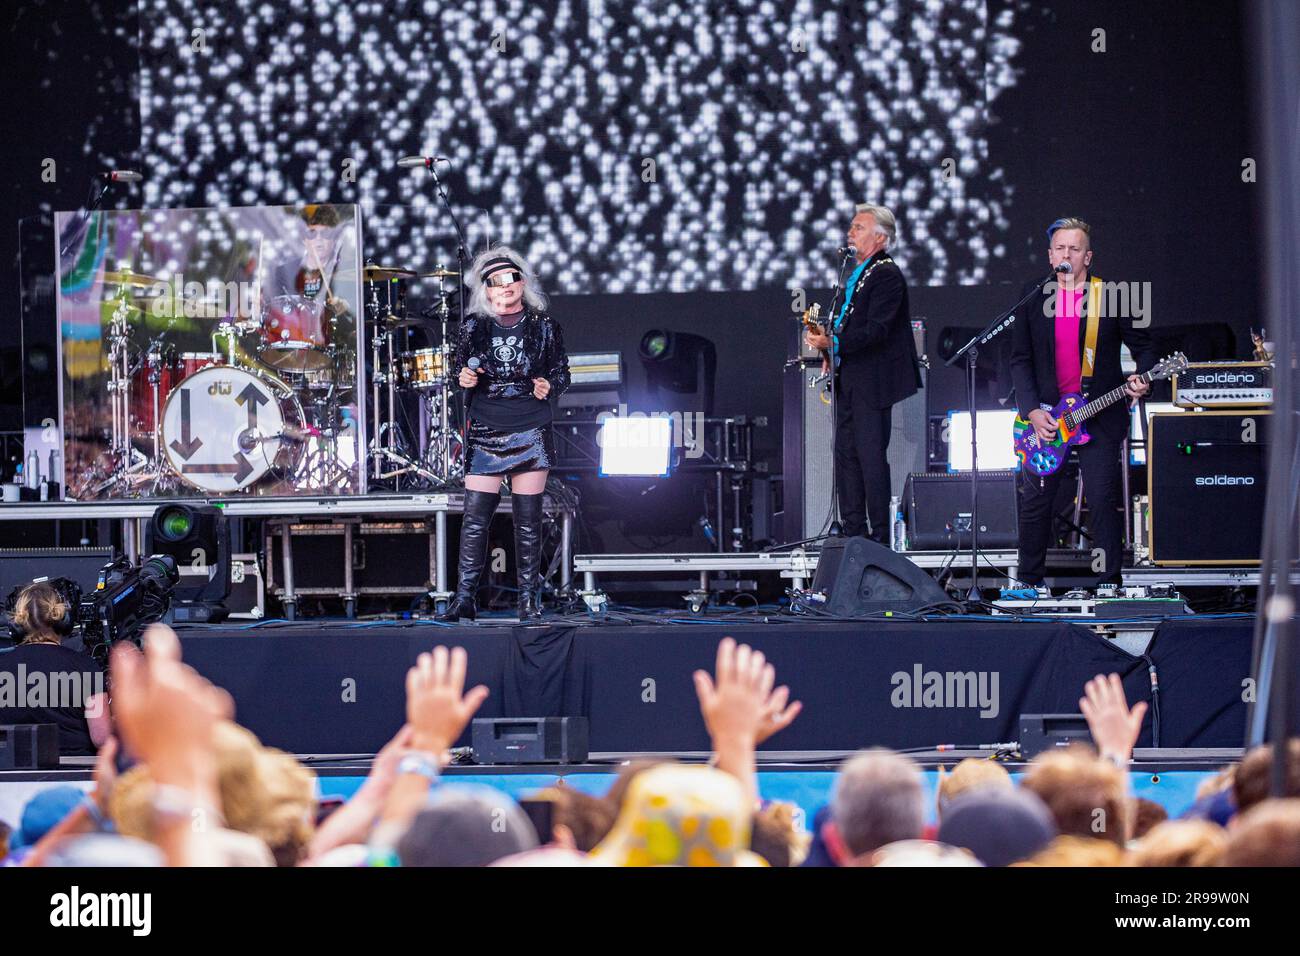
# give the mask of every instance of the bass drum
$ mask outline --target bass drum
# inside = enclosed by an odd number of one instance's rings
[[[283,477],[292,472],[301,453],[303,412],[291,388],[279,379],[234,367],[212,365],[186,377],[171,393],[162,416],[161,438],[167,461],[181,480],[202,491],[217,494],[237,493],[252,487],[273,471]]]

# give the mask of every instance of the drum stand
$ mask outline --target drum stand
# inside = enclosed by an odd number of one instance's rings
[[[423,451],[423,459],[428,467],[442,477],[443,482],[450,483],[462,478],[462,465],[452,459],[452,438],[454,434],[451,422],[452,401],[457,382],[457,370],[453,368],[454,352],[449,339],[449,325],[450,311],[447,294],[444,287],[445,279],[439,277],[438,305],[434,308],[440,323],[440,339],[443,356],[442,386],[425,396],[425,407],[428,413],[431,440]]]
[[[379,480],[395,479],[405,474],[414,474],[430,482],[441,484],[439,476],[419,462],[408,457],[398,446],[396,407],[396,364],[394,355],[393,330],[382,319],[373,323],[372,348],[372,396],[374,429],[372,443],[372,479]],[[380,420],[380,385],[386,387],[386,420]],[[390,471],[383,471],[384,461],[390,461],[400,466]],[[381,354],[386,358],[385,371],[380,371]]]
[[[109,330],[109,380],[107,385],[110,399],[110,456],[115,463],[113,470],[106,480],[94,489],[98,493],[118,485],[133,485],[132,477],[150,464],[150,460],[134,449],[131,443],[130,414],[132,369],[129,344],[130,334],[127,319],[130,308],[124,286],[113,314]],[[155,409],[157,405],[157,386],[155,385]]]

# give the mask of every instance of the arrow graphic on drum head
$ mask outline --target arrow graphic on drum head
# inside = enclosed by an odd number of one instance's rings
[[[236,483],[242,483],[254,470],[253,465],[242,452],[237,452],[235,456],[235,464],[183,465],[182,474],[228,474],[232,475]]]
[[[255,428],[257,421],[257,405],[268,404],[270,399],[251,382],[242,390],[236,398],[236,402],[247,406],[249,428]]]
[[[174,440],[170,443],[170,447],[186,460],[190,459],[203,444],[202,438],[191,437],[191,398],[189,389],[182,388],[180,396],[181,435],[180,441]]]

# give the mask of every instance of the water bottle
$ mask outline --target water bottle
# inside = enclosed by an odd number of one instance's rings
[[[901,552],[905,550],[905,527],[902,509],[902,499],[898,496],[893,496],[890,503],[891,527],[891,548],[896,552]]]
[[[25,470],[26,487],[33,490],[39,489],[40,479],[40,462],[39,453],[34,449],[27,455],[27,462]]]

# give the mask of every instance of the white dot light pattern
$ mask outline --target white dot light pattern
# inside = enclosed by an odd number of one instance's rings
[[[854,202],[884,202],[899,215],[897,255],[914,283],[981,283],[1001,249],[986,238],[1004,228],[1013,190],[987,157],[988,103],[1016,80],[1010,13],[990,22],[985,0],[904,0],[757,2],[490,0],[476,6],[437,2],[302,2],[141,0],[141,124],[148,205],[174,207],[359,201],[365,210],[365,257],[420,268],[455,259],[454,233],[424,174],[394,168],[397,156],[422,153],[450,158],[446,182],[474,249],[489,238],[511,242],[531,257],[550,290],[569,293],[717,290],[828,284]]]

